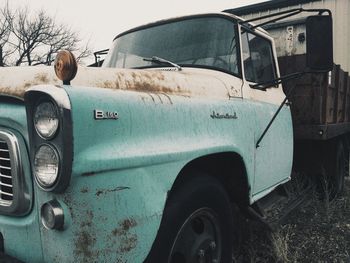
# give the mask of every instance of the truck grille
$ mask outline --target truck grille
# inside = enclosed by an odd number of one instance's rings
[[[10,153],[9,147],[6,141],[5,141],[0,138],[0,205],[5,206],[9,206],[12,204],[13,198],[13,192],[12,171]]]
[[[23,163],[28,164],[29,162],[28,157],[26,154],[26,149],[25,142],[19,133],[14,131],[3,130],[0,126],[0,214],[5,215],[18,216],[22,216],[30,212],[32,202],[31,193],[30,182],[26,180],[26,176]],[[27,174],[30,167],[26,166]]]

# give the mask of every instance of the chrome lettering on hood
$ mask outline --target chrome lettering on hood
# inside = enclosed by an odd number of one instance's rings
[[[236,112],[232,113],[234,114],[226,113],[220,113],[213,111],[211,115],[209,116],[213,119],[238,119]]]
[[[97,120],[103,120],[107,119],[116,120],[119,118],[119,114],[116,112],[107,111],[99,110],[95,109],[94,112],[94,119]]]

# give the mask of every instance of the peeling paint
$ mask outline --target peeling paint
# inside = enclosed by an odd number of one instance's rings
[[[131,218],[127,218],[127,219],[120,221],[117,228],[112,231],[112,235],[118,237],[119,241],[120,240],[118,248],[118,252],[123,253],[128,252],[137,246],[137,236],[135,233],[131,233],[129,232],[131,228],[137,227],[137,223],[135,219]]]
[[[78,232],[74,242],[75,247],[74,251],[74,255],[78,258],[82,258],[84,262],[95,262],[98,257],[98,251],[94,250],[94,248],[97,239],[96,234],[93,227],[92,227],[94,216],[93,212],[91,210],[87,210],[85,215],[80,216],[83,218],[83,219],[80,224],[79,232]]]
[[[172,94],[174,92],[172,88],[164,83],[161,83],[165,78],[162,72],[154,72],[140,71],[138,72],[131,72],[131,74],[125,74],[125,72],[118,72],[116,75],[115,80],[107,80],[100,82],[96,82],[94,86],[102,88],[114,89],[129,90],[147,92],[160,92]]]
[[[89,191],[90,190],[86,187],[84,187],[79,191],[82,193],[88,193]]]
[[[60,84],[54,72],[53,67],[8,67],[0,69],[0,94],[11,96],[19,98],[23,98],[26,90],[31,87],[36,85],[49,84]]]
[[[121,187],[117,187],[113,189],[100,189],[96,191],[96,196],[100,196],[100,195],[112,192],[121,191],[121,190],[130,189],[130,187],[126,187],[122,186]]]
[[[112,233],[115,236],[125,236],[129,230],[137,225],[136,221],[132,218],[129,218],[124,220],[120,222],[119,221],[118,227],[113,230]]]
[[[184,68],[181,72],[175,71],[165,71],[153,69],[145,70],[138,70],[107,68],[90,68],[80,67],[78,71],[76,78],[71,82],[73,87],[93,87],[117,90],[124,90],[142,92],[155,94],[178,95],[186,97],[207,97],[218,98],[241,97],[241,80],[228,74],[212,70]],[[32,86],[44,84],[60,85],[62,84],[55,75],[53,67],[8,67],[0,70],[0,94],[22,98],[26,90]]]
[[[137,235],[135,234],[130,234],[132,235],[126,236],[126,237],[121,239],[122,241],[118,249],[119,252],[122,253],[128,252],[135,248],[137,244]]]
[[[49,84],[50,82],[50,81],[49,77],[47,73],[39,73],[33,78],[42,84]]]
[[[76,249],[75,251],[77,255],[83,255],[85,260],[92,257],[93,255],[92,249],[91,249],[96,242],[96,238],[91,235],[89,231],[85,230],[83,231],[81,231],[78,237],[76,244]]]

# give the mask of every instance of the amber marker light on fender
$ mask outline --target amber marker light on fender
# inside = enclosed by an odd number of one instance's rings
[[[60,80],[62,80],[64,85],[70,85],[70,81],[73,80],[76,75],[77,71],[77,62],[72,52],[71,52],[67,50],[61,50],[57,55],[55,61],[54,67],[56,75]]]

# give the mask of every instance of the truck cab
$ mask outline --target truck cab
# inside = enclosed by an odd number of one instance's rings
[[[285,96],[281,85],[275,85],[265,90],[261,90],[251,87],[255,84],[270,81],[279,77],[278,62],[276,58],[274,42],[267,32],[259,28],[253,30],[239,24],[240,18],[223,13],[193,16],[165,21],[145,26],[122,34],[116,37],[109,54],[102,67],[133,68],[164,68],[166,63],[146,60],[156,55],[180,66],[181,70],[176,68],[170,69],[182,73],[194,69],[199,72],[203,72],[208,69],[219,78],[225,73],[228,81],[225,85],[228,91],[228,100],[232,102],[232,109],[236,108],[235,100],[240,99],[241,103],[239,108],[249,111],[250,120],[251,126],[249,134],[251,143],[255,144]],[[251,191],[251,198],[262,196],[273,188],[289,179],[293,148],[293,142],[292,125],[288,106],[285,106],[281,116],[271,129],[261,147],[250,152],[254,165],[250,179]],[[217,88],[213,85],[210,89],[215,94]],[[228,113],[233,112],[228,108]],[[242,130],[241,133],[249,133]],[[238,133],[235,131],[227,133]],[[256,165],[260,169],[255,169]]]

